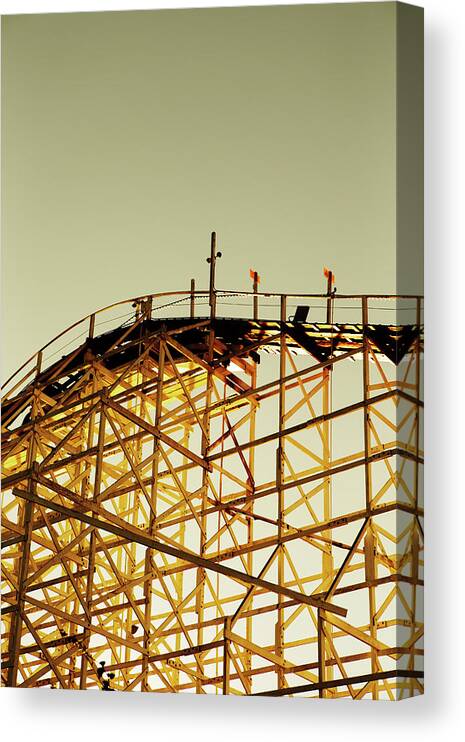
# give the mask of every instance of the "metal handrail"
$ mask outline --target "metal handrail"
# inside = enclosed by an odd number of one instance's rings
[[[39,373],[44,351],[73,330],[89,322],[89,336],[92,336],[96,318],[104,313],[121,306],[129,305],[136,308],[156,299],[174,297],[181,297],[178,301],[163,305],[157,309],[176,304],[181,302],[185,299],[194,302],[196,298],[209,298],[209,290],[200,290],[191,288],[191,290],[162,292],[147,294],[115,302],[83,317],[69,326],[49,341],[27,359],[3,384],[3,390],[30,364],[35,362],[35,366],[30,369],[26,375],[4,394],[3,399],[7,398],[23,381],[35,372]],[[328,301],[336,303],[340,300],[351,301],[382,301],[411,300],[421,305],[423,297],[419,295],[391,294],[331,294],[329,297],[327,293],[285,293],[257,291],[231,290],[221,290],[215,289],[216,298],[221,302],[222,297],[242,296],[252,298],[278,298],[280,302],[284,299],[310,299]],[[122,318],[119,316],[115,321]],[[81,336],[76,336],[76,340]]]

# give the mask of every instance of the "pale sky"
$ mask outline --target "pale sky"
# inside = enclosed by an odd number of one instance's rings
[[[187,288],[193,276],[200,288],[207,285],[209,234],[215,228],[223,255],[217,271],[219,288],[250,289],[249,267],[262,274],[261,290],[315,292],[324,290],[323,264],[335,270],[339,292],[396,293],[396,70],[396,2],[354,4],[13,16],[3,17],[3,379],[44,343],[78,318],[112,302],[147,293]],[[411,279],[411,293],[421,293],[421,266]],[[419,241],[414,233],[412,249],[418,251]]]

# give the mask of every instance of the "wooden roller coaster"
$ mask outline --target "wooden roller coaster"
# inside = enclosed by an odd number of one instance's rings
[[[215,289],[216,237],[212,235],[209,290],[147,296],[103,310],[79,322],[30,359],[5,385],[2,406],[3,491],[2,542],[2,682],[6,686],[288,696],[400,699],[422,693],[422,588],[421,417],[422,297],[336,295],[329,273],[327,292],[304,297],[259,293],[256,272],[252,292],[222,292]],[[244,316],[221,316],[218,309],[228,297],[251,303]],[[46,355],[65,341],[66,355]],[[117,314],[123,307],[130,313],[123,323]],[[208,303],[206,317],[198,309]]]

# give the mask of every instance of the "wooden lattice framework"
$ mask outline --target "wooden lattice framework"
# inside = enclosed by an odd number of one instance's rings
[[[4,685],[179,692],[399,699],[422,693],[422,578],[420,372],[422,346],[420,297],[409,297],[410,322],[373,323],[370,314],[374,301],[398,308],[402,297],[340,297],[330,294],[310,297],[326,305],[326,322],[297,322],[288,317],[292,296],[278,295],[279,318],[260,320],[256,280],[251,317],[226,320],[216,312],[222,293],[214,290],[214,243],[209,292],[190,291],[190,317],[154,317],[155,296],[134,300],[131,320],[98,336],[95,315],[87,319],[86,337],[43,371],[43,351],[7,384],[3,403],[2,676]],[[350,302],[360,312],[359,322],[342,324],[333,320],[338,302]],[[196,303],[203,295],[210,303],[209,317],[198,316]]]

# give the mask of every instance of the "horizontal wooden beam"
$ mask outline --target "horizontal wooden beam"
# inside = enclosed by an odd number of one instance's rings
[[[399,397],[408,401],[415,405],[424,406],[421,401],[397,389],[394,389],[375,396],[333,411],[329,413],[320,415],[310,419],[279,432],[275,432],[231,448],[225,450],[207,457],[208,462],[224,458],[239,451],[243,451],[253,447],[257,447],[268,442],[286,437],[320,424],[371,406],[394,397]]]
[[[381,680],[396,678],[416,678],[421,679],[424,675],[423,671],[409,670],[392,670],[388,671],[331,680],[315,683],[305,684],[297,686],[261,692],[251,695],[262,696],[284,696],[316,691],[344,686],[374,682]]]

